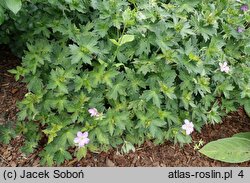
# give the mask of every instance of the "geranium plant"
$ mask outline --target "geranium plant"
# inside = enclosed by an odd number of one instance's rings
[[[38,146],[41,139],[48,139],[40,156],[43,164],[61,163],[66,159],[72,158],[67,149],[76,145],[76,154],[79,160],[86,154],[87,149],[94,152],[105,151],[112,147],[121,147],[125,151],[134,150],[134,145],[140,145],[146,140],[152,140],[157,144],[162,143],[166,140],[172,140],[181,144],[191,142],[190,135],[194,128],[198,132],[205,123],[220,123],[223,116],[243,105],[248,113],[250,109],[250,77],[249,60],[250,50],[249,23],[250,19],[248,7],[250,1],[218,0],[112,0],[69,0],[65,1],[53,0],[46,1],[35,0],[33,1],[23,1],[22,8],[17,14],[9,14],[8,19],[1,26],[0,42],[10,45],[14,53],[22,57],[22,65],[11,71],[16,77],[26,83],[29,91],[19,105],[18,122],[15,129],[17,134],[23,134],[26,140],[22,151],[30,153]],[[188,119],[186,125],[182,127],[184,119]],[[78,131],[78,139],[75,139]]]

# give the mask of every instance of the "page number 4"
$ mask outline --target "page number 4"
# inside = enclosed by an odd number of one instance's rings
[[[243,170],[241,170],[238,174],[239,177],[243,178],[244,176]]]

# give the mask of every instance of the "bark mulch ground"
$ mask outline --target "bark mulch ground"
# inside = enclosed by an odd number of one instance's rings
[[[211,125],[207,125],[203,127],[201,133],[196,132],[192,133],[193,144],[188,144],[181,148],[177,144],[175,145],[169,141],[161,145],[156,146],[150,141],[144,143],[141,147],[137,147],[135,152],[124,155],[120,154],[118,149],[113,149],[107,152],[103,152],[99,154],[88,153],[86,158],[82,159],[79,163],[76,159],[69,161],[65,161],[62,166],[69,167],[74,166],[109,167],[113,166],[128,167],[184,167],[189,166],[202,167],[207,166],[211,167],[220,166],[233,166],[250,167],[250,161],[237,164],[224,163],[207,158],[194,149],[194,145],[201,139],[206,143],[221,138],[230,137],[236,133],[250,131],[250,120],[241,107],[238,111],[230,114],[225,118],[221,124]],[[27,91],[24,83],[16,82],[13,76],[7,70],[12,69],[21,63],[16,57],[12,55],[6,47],[1,46],[0,49],[0,125],[5,123],[14,122],[16,119],[16,114],[18,110],[15,104],[22,99]],[[42,148],[41,146],[33,153],[27,156],[20,152],[24,139],[20,136],[11,141],[9,145],[0,144],[0,167],[33,166],[33,167],[40,166],[39,162],[40,160],[38,155]]]

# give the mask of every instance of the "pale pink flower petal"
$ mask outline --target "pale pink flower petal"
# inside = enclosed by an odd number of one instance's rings
[[[80,138],[76,137],[74,140],[74,143],[79,143],[80,142]]]
[[[78,132],[77,134],[77,138],[78,136],[79,138],[83,136],[83,133],[82,132]]]
[[[226,72],[227,74],[230,70],[229,65],[228,67],[227,62],[223,62],[225,63],[219,63],[220,68],[221,72]]]
[[[244,28],[240,27],[238,27],[237,30],[238,33],[240,33],[244,32]]]
[[[91,114],[91,117],[99,116],[99,114],[96,108],[92,108],[87,111]]]
[[[189,124],[189,120],[185,119],[184,122],[187,126]]]
[[[87,138],[88,136],[88,132],[84,132],[82,135],[83,138]]]
[[[90,139],[88,137],[88,132],[83,132],[85,133],[79,132],[77,132],[77,136],[74,140],[74,142],[77,146],[82,147],[83,147],[87,144],[89,143]]]
[[[227,65],[224,69],[225,72],[228,73],[230,69],[229,68]]]
[[[185,119],[184,122],[186,124],[182,125],[182,129],[185,130],[187,135],[189,135],[193,132],[194,128],[194,126],[192,122],[189,122],[189,120]]]
[[[83,147],[85,144],[85,142],[84,141],[80,141],[78,145],[79,147]]]
[[[242,5],[240,9],[245,12],[248,11],[249,8],[247,4],[243,4],[245,5]]]

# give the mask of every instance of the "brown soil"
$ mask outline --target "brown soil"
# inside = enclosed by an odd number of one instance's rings
[[[173,167],[192,166],[201,167],[208,166],[206,167],[223,166],[239,166],[250,167],[250,161],[238,164],[231,164],[213,160],[206,157],[201,154],[196,150],[194,150],[194,145],[201,139],[206,143],[218,139],[232,136],[236,133],[250,131],[250,120],[242,109],[237,110],[239,111],[230,114],[225,118],[223,119],[223,123],[214,125],[208,125],[203,127],[201,133],[196,132],[192,133],[193,143],[186,145],[182,148],[177,145],[175,145],[171,142],[167,142],[161,145],[156,146],[150,141],[146,142],[140,147],[136,148],[136,152],[123,155],[121,155],[119,149],[114,149],[107,152],[103,152],[99,154],[88,153],[86,158],[82,159],[79,163],[76,159],[69,161],[65,161],[62,166],[75,166],[108,167],[112,166],[129,167],[159,167]],[[24,83],[16,82],[13,76],[6,71],[17,66],[20,62],[17,58],[12,55],[7,48],[1,46],[0,53],[0,125],[11,121],[15,121],[17,110],[16,103],[21,100],[27,91]],[[23,138],[20,136],[11,141],[9,145],[0,144],[0,167],[33,166],[39,166],[39,152],[43,149],[40,147],[32,154],[27,157],[19,151],[23,143]]]

